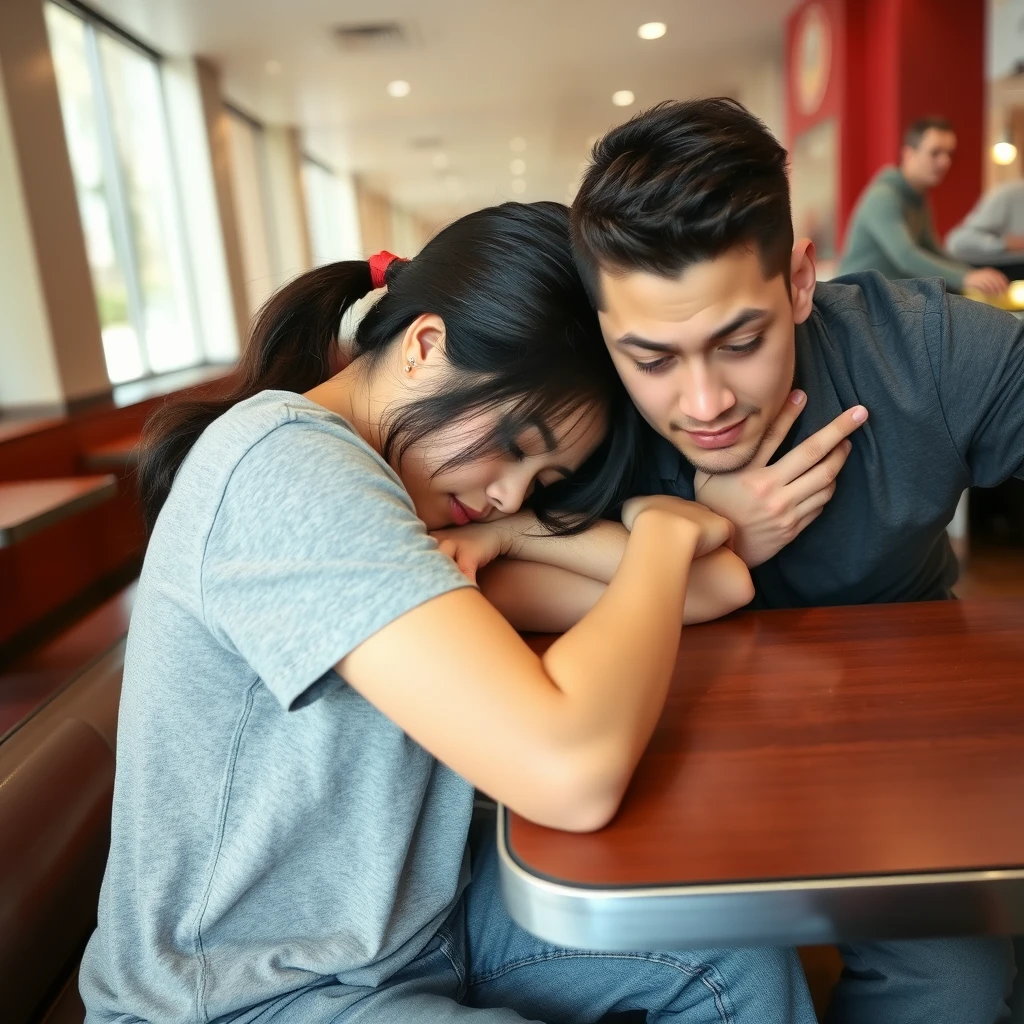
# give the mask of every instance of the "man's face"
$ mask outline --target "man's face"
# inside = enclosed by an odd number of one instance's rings
[[[919,189],[930,189],[939,185],[947,175],[951,165],[957,142],[955,133],[948,130],[930,128],[925,131],[917,148],[904,145],[902,167],[905,177]]]
[[[600,282],[603,309],[598,311],[603,333],[618,372],[638,409],[650,425],[673,444],[693,466],[709,473],[730,472],[749,464],[792,388],[795,368],[794,309],[782,274],[766,281],[756,252],[739,247],[711,261],[696,264],[671,280],[640,271],[616,277],[601,271]]]

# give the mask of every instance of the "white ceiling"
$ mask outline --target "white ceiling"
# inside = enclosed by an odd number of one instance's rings
[[[525,200],[568,197],[593,137],[647,105],[686,95],[724,93],[740,97],[771,123],[782,101],[780,79],[782,24],[794,0],[384,0],[375,3],[346,0],[90,0],[95,8],[166,55],[205,54],[222,66],[226,97],[265,122],[299,124],[310,152],[338,169],[358,172],[376,189],[411,211],[436,221],[512,195],[510,161],[518,155],[527,163]],[[344,53],[331,37],[333,25],[393,21],[403,25],[412,41],[405,47],[358,53]],[[638,24],[655,19],[668,23],[668,35],[650,43],[637,38]],[[386,83],[401,78],[413,86],[406,99],[389,98]],[[613,107],[610,95],[621,88],[635,92],[636,104],[630,108]],[[510,152],[510,140],[518,135],[526,140],[525,153]],[[433,166],[438,152],[448,159],[447,169]]]

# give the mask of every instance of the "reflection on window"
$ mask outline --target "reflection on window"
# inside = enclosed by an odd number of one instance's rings
[[[46,3],[46,15],[66,134],[100,317],[108,376],[113,384],[202,362],[184,248],[158,61],[55,3]]]
[[[316,267],[334,261],[363,258],[354,191],[350,178],[342,178],[312,159],[306,157],[302,163],[302,178],[307,207],[313,262]]]

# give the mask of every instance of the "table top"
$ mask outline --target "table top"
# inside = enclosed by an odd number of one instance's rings
[[[608,827],[589,836],[558,832],[507,814],[503,835],[506,896],[523,897],[531,879],[547,883],[546,899],[559,888],[585,894],[665,889],[706,895],[727,890],[734,896],[787,892],[791,911],[794,891],[814,892],[816,921],[804,921],[785,938],[828,941],[860,934],[913,934],[914,907],[904,907],[910,918],[887,921],[877,915],[845,927],[821,892],[842,890],[847,904],[858,880],[872,880],[871,892],[903,882],[937,882],[967,872],[975,884],[1024,878],[1024,599],[753,612],[684,631],[673,684],[660,723],[616,817]],[[964,930],[992,930],[995,921],[968,908]],[[1024,917],[1024,895],[1012,915]],[[749,941],[739,933],[718,938]]]
[[[116,476],[108,475],[10,482],[0,482],[0,548],[10,546],[59,521],[115,496],[117,492]]]

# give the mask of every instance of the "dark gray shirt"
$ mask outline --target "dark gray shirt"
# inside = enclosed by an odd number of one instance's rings
[[[861,403],[870,411],[869,421],[852,436],[853,449],[837,483],[835,495],[820,517],[776,556],[752,571],[756,592],[754,607],[799,607],[948,598],[958,569],[945,532],[962,491],[969,486],[991,487],[1013,476],[1024,476],[1024,326],[1011,314],[947,293],[938,279],[889,282],[873,271],[818,285],[811,317],[796,328],[797,384],[808,393],[807,406],[773,461],[852,406]],[[649,432],[644,441],[643,490],[693,499],[693,468],[669,442]]]

